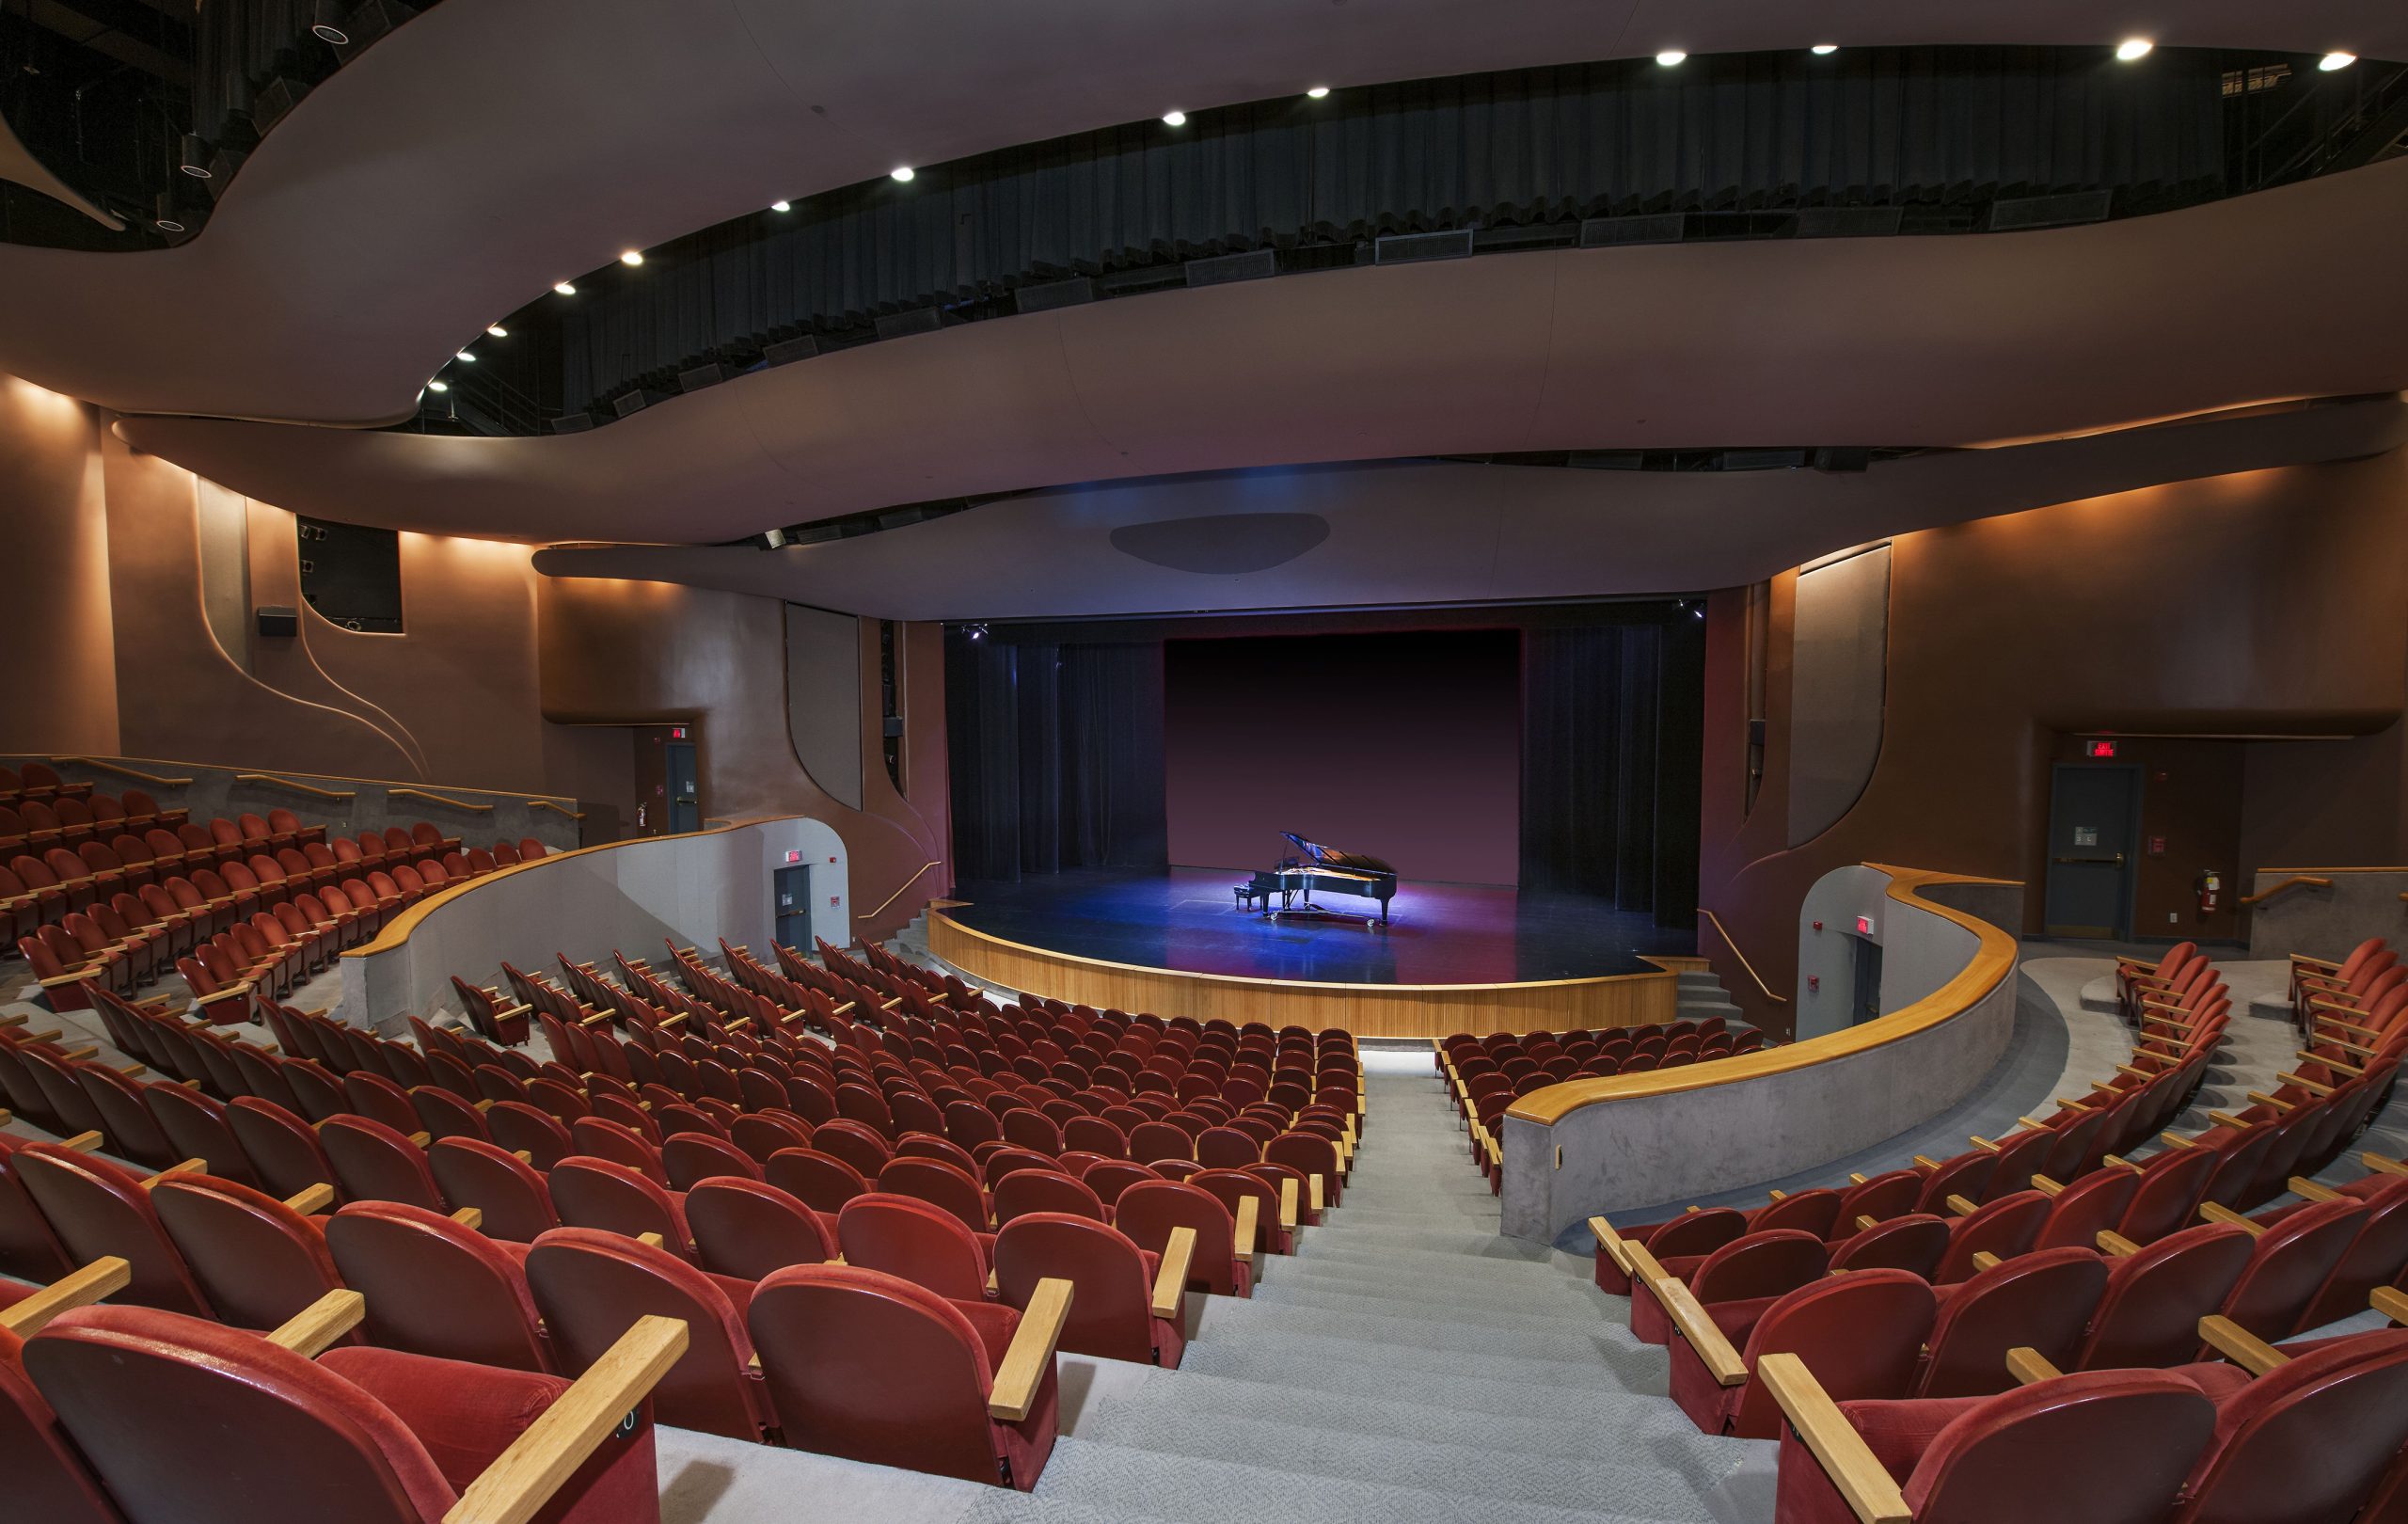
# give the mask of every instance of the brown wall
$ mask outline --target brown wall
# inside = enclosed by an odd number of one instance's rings
[[[2400,861],[2403,770],[2397,722],[2408,692],[2408,454],[2177,484],[1904,536],[1895,542],[1881,754],[1862,798],[1835,826],[1794,849],[1785,848],[1788,651],[1795,574],[1776,579],[1768,591],[1766,779],[1752,814],[1744,810],[1746,589],[1732,589],[1710,599],[1701,893],[1775,991],[1786,993],[1795,975],[1797,909],[1807,886],[1834,865],[1870,860],[2026,881],[2026,928],[2038,925],[2050,763],[2068,735],[2096,731],[2242,736],[2352,736],[2345,740],[2194,743],[2163,752],[2166,799],[2145,830],[2183,839],[2184,856],[2144,873],[2142,933],[2164,934],[2163,911],[2188,894],[2189,854],[2226,854],[2240,872],[2293,854],[2332,864]],[[1711,935],[1703,946],[1751,1014],[1785,1028],[1787,1010],[1762,998]]]
[[[9,610],[8,657],[0,661],[0,751],[109,754],[119,750],[104,511],[97,465],[98,418],[81,403],[10,377],[0,375],[0,546],[6,546]]]
[[[2241,853],[2244,811],[2244,742],[2163,738],[2117,738],[2115,762],[2095,762],[2084,755],[2085,738],[2066,734],[2055,738],[2051,764],[2081,767],[2123,765],[2140,770],[2141,813],[2132,928],[2135,938],[2237,942],[2243,936],[2240,896],[2247,892]],[[2211,869],[2222,877],[2218,909],[2203,913],[2198,910],[2197,876]],[[2162,852],[2151,850],[2157,841],[2164,843]]]

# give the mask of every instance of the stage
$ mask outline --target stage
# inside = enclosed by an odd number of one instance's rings
[[[1365,1036],[1427,1038],[1453,1032],[1629,1025],[1671,1019],[1674,977],[1666,964],[1694,963],[1694,930],[1657,928],[1651,913],[1621,912],[1603,899],[1463,885],[1404,883],[1386,927],[1291,916],[1271,918],[1237,908],[1231,890],[1244,872],[1179,869],[1067,873],[1002,883],[965,882],[928,913],[930,950],[970,975],[1006,987],[1102,1008],[1345,1028]],[[1372,901],[1328,896],[1323,907],[1348,913],[1377,911]]]

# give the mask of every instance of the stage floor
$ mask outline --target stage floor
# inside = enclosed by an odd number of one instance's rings
[[[945,913],[962,926],[1030,946],[1088,959],[1201,974],[1354,984],[1479,984],[1656,973],[1640,954],[1694,955],[1695,930],[1656,927],[1652,913],[1623,913],[1602,898],[1459,885],[1404,883],[1392,904],[1392,923],[1384,930],[1349,922],[1269,918],[1235,908],[1231,888],[1249,875],[1224,870],[1071,871],[1013,882],[963,882],[953,893],[959,904]],[[1376,914],[1376,901],[1334,896],[1323,903],[1351,912],[1358,905]]]

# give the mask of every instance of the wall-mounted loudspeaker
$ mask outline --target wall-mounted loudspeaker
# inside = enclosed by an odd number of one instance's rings
[[[292,606],[263,606],[256,607],[255,612],[258,633],[262,636],[290,638],[297,635],[298,627],[297,610]]]

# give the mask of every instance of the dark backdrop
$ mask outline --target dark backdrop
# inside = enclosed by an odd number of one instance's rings
[[[1512,884],[1516,881],[1520,784],[1520,634],[1511,628],[1171,641],[1165,646],[1165,756],[1169,856],[1176,865],[1233,868],[1266,867],[1289,849],[1276,833],[1292,830],[1323,844],[1386,859],[1407,881]]]
[[[964,880],[1010,879],[1079,867],[1268,866],[1282,852],[1281,829],[1391,860],[1406,881],[1516,882],[1531,890],[1593,894],[1676,927],[1694,919],[1698,867],[1703,627],[1687,605],[1616,603],[1405,615],[1425,628],[1395,630],[1390,612],[1002,626],[976,641],[961,627],[947,632],[947,706],[957,873]]]

